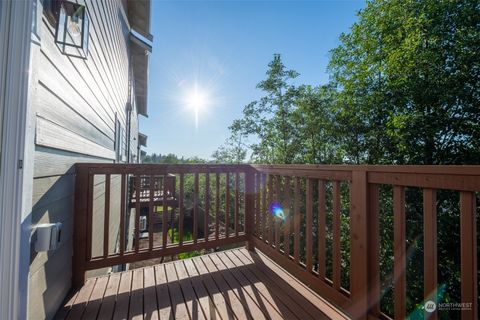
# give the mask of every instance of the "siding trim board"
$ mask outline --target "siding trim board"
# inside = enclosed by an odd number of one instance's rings
[[[34,179],[38,178],[42,178],[62,176],[74,175],[74,167],[71,163],[92,162],[99,162],[104,161],[109,162],[109,159],[102,159],[97,157],[80,154],[68,151],[45,147],[38,145],[35,148],[35,156],[34,163],[35,161]]]
[[[36,145],[58,149],[101,158],[115,160],[115,152],[112,150],[104,147],[60,125],[46,119],[37,116],[36,132],[35,141]]]

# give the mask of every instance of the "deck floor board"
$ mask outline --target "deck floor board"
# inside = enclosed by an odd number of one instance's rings
[[[197,296],[196,295],[189,278],[188,274],[185,269],[183,263],[175,263],[174,265],[176,270],[179,283],[189,312],[192,319],[197,319],[202,320],[206,319],[204,312],[201,307]]]
[[[159,316],[157,306],[157,301],[155,276],[154,267],[145,267],[144,270],[144,312],[145,316],[144,319],[154,320],[158,320]]]
[[[242,301],[236,296],[234,291],[230,288],[220,273],[216,272],[216,268],[207,256],[202,256],[201,259],[197,259],[194,261],[198,262],[197,266],[202,263],[205,265],[207,271],[211,275],[224,297],[226,302],[231,306],[235,314],[238,319],[247,319],[251,320],[255,319],[251,314],[246,304]]]
[[[262,283],[267,289],[267,290],[273,294],[274,300],[278,304],[280,304],[285,306],[301,319],[315,319],[310,315],[308,311],[302,308],[299,304],[292,296],[292,291],[287,287],[282,288],[279,283],[272,281],[269,277],[265,276],[258,266],[254,266],[249,260],[245,260],[242,254],[238,251],[234,252],[231,252],[231,256],[232,260],[234,257],[243,264],[248,271],[256,277],[258,282]],[[324,317],[320,317],[317,319],[324,319]]]
[[[125,272],[121,274],[119,289],[115,306],[113,319],[126,319],[128,315],[130,299],[131,288],[132,278],[132,272]]]
[[[261,253],[252,253],[243,248],[223,251],[184,260],[175,261],[90,279],[77,292],[73,292],[57,314],[56,319],[213,319],[224,320],[265,319],[348,319],[342,313],[302,285],[288,273],[276,265]]]
[[[100,311],[98,317],[100,319],[111,319],[113,315],[119,285],[120,281],[121,273],[116,273],[111,275],[110,275],[103,299],[101,305]]]
[[[165,265],[156,265],[155,268],[156,290],[157,298],[157,305],[159,313],[161,319],[172,319],[174,318],[172,306],[169,289],[168,288],[166,275],[165,270]]]
[[[190,315],[181,290],[176,274],[174,264],[170,263],[165,264],[165,268],[167,276],[168,286],[170,294],[174,316],[175,316],[175,319],[190,319]]]
[[[268,288],[265,283],[260,280],[255,273],[248,268],[240,268],[245,265],[235,256],[233,252],[227,252],[222,254],[224,254],[227,262],[229,261],[233,264],[235,269],[242,269],[239,272],[247,278],[253,286],[279,313],[283,318],[290,319],[301,319],[302,314],[302,310],[299,311],[294,302],[286,296],[283,292],[279,291],[276,287],[272,287]],[[299,313],[295,313],[296,310]]]
[[[242,254],[254,265],[263,273],[257,273],[262,280],[262,281],[267,282],[267,277],[269,280],[271,285],[275,284],[279,285],[280,291],[286,292],[288,296],[294,300],[295,304],[299,305],[301,310],[305,310],[314,319],[320,319],[325,318],[325,314],[322,312],[311,303],[303,297],[301,293],[294,289],[284,280],[269,268],[263,264],[255,262],[249,254],[249,252],[239,251],[235,253],[238,255]]]

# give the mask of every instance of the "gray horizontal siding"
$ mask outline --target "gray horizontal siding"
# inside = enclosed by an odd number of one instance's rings
[[[38,80],[34,87],[33,111],[36,115],[32,223],[63,222],[61,247],[56,251],[36,253],[32,247],[29,280],[29,319],[51,319],[70,288],[73,223],[74,183],[74,164],[80,162],[112,162],[115,158],[115,119],[118,118],[126,134],[126,105],[128,98],[128,30],[120,10],[121,1],[86,1],[90,22],[89,57],[85,60],[66,56],[61,53],[54,41],[54,29],[44,17],[41,28],[41,47],[36,59],[32,64],[37,74]],[[94,252],[101,252],[103,243],[103,219],[104,191],[101,187],[104,182],[99,180],[94,196],[99,205],[95,207],[94,213],[98,228],[94,233]],[[115,251],[118,233],[119,207],[119,197],[112,197],[109,236],[109,252]],[[131,150],[136,153],[136,138],[138,130],[138,120],[135,114],[132,118],[131,137]],[[112,194],[119,194],[120,178],[112,176]],[[125,136],[122,140],[127,144]]]

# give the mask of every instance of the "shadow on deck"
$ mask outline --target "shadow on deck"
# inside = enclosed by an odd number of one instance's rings
[[[276,264],[261,252],[254,253],[242,248],[224,251],[173,262],[88,279],[84,286],[73,294],[57,314],[56,319],[256,319],[347,319],[347,316],[312,291]]]

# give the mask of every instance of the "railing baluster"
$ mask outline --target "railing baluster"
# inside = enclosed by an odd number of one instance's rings
[[[239,194],[240,182],[239,173],[237,170],[235,173],[235,187],[234,198],[235,196],[234,203],[234,228],[235,236],[238,236],[239,232]]]
[[[228,238],[230,233],[230,173],[228,172],[226,173],[225,186],[225,237]]]
[[[266,224],[266,215],[268,214],[267,201],[267,194],[266,190],[267,186],[267,179],[265,174],[261,174],[262,182],[262,191],[261,189],[262,195],[262,210],[261,215],[262,223],[261,221],[262,235],[262,239],[265,243],[266,239],[266,231],[267,233]]]
[[[313,245],[313,198],[313,183],[312,179],[308,178],[306,180],[306,270],[311,273],[312,269],[312,265],[313,251],[312,253]]]
[[[93,238],[92,240],[93,218],[93,204],[94,198],[93,200],[94,182],[94,174],[89,174],[88,177],[88,192],[87,215],[87,219],[86,230],[87,236],[86,257],[86,261],[90,261],[92,257],[92,244]]]
[[[268,175],[268,200],[267,200],[269,208],[267,209],[268,215],[268,242],[271,247],[272,245],[274,240],[273,229],[273,214],[271,211],[271,207],[273,200],[273,177],[272,175]]]
[[[340,290],[341,284],[341,239],[340,235],[341,231],[341,200],[340,185],[340,181],[335,180],[333,183],[333,265],[333,271],[332,269],[333,277],[333,287],[338,290]]]
[[[168,194],[168,174],[166,173],[163,177],[163,190],[162,195],[163,203],[162,224],[162,248],[166,248],[167,244],[168,228],[168,199],[169,195]],[[173,236],[173,229],[172,231],[172,238]]]
[[[208,242],[209,234],[209,225],[210,205],[210,174],[207,170],[207,172],[205,175],[205,202],[204,223],[204,237],[206,242]]]
[[[299,177],[295,177],[294,204],[294,261],[299,264],[300,254],[300,217],[301,219],[300,212],[300,179]]]
[[[244,173],[244,183],[245,219],[245,233],[247,237],[246,246],[247,250],[252,251],[254,250],[253,232],[254,226],[253,227],[254,222],[255,190],[255,175],[253,170],[249,170]]]
[[[379,258],[380,248],[379,205],[380,205],[379,198],[379,186],[375,184],[367,185],[369,194],[368,213],[368,264],[369,286],[368,293],[369,291],[369,301],[368,303],[371,307],[371,314],[377,317],[380,317],[380,299],[381,295],[380,284],[380,271]]]
[[[178,198],[179,204],[179,246],[183,246],[184,230],[184,174],[180,172],[179,179],[179,200]]]
[[[194,200],[193,221],[193,242],[196,244],[198,240],[198,219],[199,199],[199,173],[195,171],[194,178]]]
[[[403,186],[394,186],[393,198],[394,216],[394,311],[395,319],[404,319],[406,316],[406,277],[405,273],[406,267],[406,245],[405,241],[406,235],[405,218],[405,191]]]
[[[139,229],[140,209],[140,191],[141,185],[140,176],[138,173],[135,177],[135,195],[136,199],[135,204],[135,229],[134,236],[135,252],[138,253],[139,251]]]
[[[246,233],[247,225],[247,199],[252,201],[250,211],[251,218],[250,221],[254,229],[255,213],[255,178],[254,173],[246,172],[240,173],[240,190],[241,192],[239,208],[240,212],[239,213],[240,225],[242,229],[238,231]],[[247,187],[247,179],[252,179],[248,182],[252,185],[249,187]],[[254,235],[254,230],[252,229],[250,231],[250,235]],[[248,173],[252,175],[247,178]],[[241,182],[243,178],[243,187]]]
[[[148,222],[149,242],[149,250],[150,252],[153,248],[153,234],[154,220],[153,222],[154,216],[154,206],[155,186],[155,179],[154,175],[150,175],[150,180],[149,201],[149,207],[148,205],[149,211],[148,210],[149,215]]]
[[[436,189],[423,189],[423,207],[424,215],[423,219],[424,225],[424,299],[436,302],[437,304],[437,226]],[[432,312],[425,311],[426,318],[431,319],[437,319],[438,315],[436,309]]]
[[[220,204],[220,178],[219,173],[216,173],[216,181],[215,200],[215,206],[216,204],[215,211],[215,239],[218,240],[219,238],[219,224]]]
[[[260,198],[261,192],[261,175],[262,174],[258,173],[255,176],[255,194],[254,192],[255,198],[255,226],[254,230],[255,234],[259,237],[260,236],[261,228],[260,218],[261,214],[261,206],[260,208],[261,202],[261,196]]]
[[[284,227],[284,252],[285,256],[289,257],[290,253],[290,198],[290,178],[289,176],[285,176],[284,189],[284,195],[285,201],[284,212],[285,216]]]
[[[120,247],[120,255],[123,256],[125,251],[125,236],[126,232],[125,227],[125,217],[126,209],[125,211],[126,203],[126,176],[125,174],[121,174],[121,186],[120,219],[120,237],[119,241]]]
[[[326,205],[325,184],[325,180],[318,180],[318,228],[317,233],[318,239],[318,273],[319,277],[322,281],[325,280],[326,272],[326,251],[325,247],[326,235]]]
[[[110,195],[111,175],[106,173],[105,178],[105,194],[104,215],[104,229],[103,250],[103,256],[105,259],[108,255],[109,247],[109,227],[110,205]]]
[[[275,247],[277,251],[280,251],[280,231],[281,219],[278,217],[274,216],[275,230]],[[280,197],[281,191],[280,185],[281,183],[281,176],[276,175],[278,176],[275,176],[275,202],[277,202],[277,205],[281,205]]]
[[[476,228],[476,208],[477,210],[475,192],[464,192],[460,192],[460,207],[461,253],[461,302],[466,303],[471,303],[471,307],[461,311],[462,319],[478,319],[478,296],[477,287],[478,283],[477,274],[477,249],[476,245],[477,241]]]

